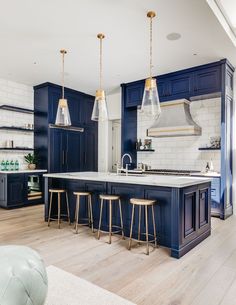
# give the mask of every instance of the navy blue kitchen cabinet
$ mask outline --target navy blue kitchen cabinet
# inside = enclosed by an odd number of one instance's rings
[[[82,141],[82,137],[80,133],[74,131],[70,131],[59,129],[51,129],[50,132],[49,137],[51,145],[50,154],[50,172],[64,172],[77,171],[81,171],[82,160],[80,159],[82,147],[81,143]]]
[[[9,173],[0,173],[0,206],[4,208],[15,208],[37,204],[41,204],[43,202],[44,192],[44,188],[42,178],[42,172],[35,172],[33,173],[19,173],[15,174]],[[37,179],[37,189],[34,189],[34,187],[32,179]]]
[[[214,93],[221,91],[221,66],[218,61],[217,63],[210,64],[175,72],[169,73],[165,75],[161,75],[156,77],[157,81],[157,85],[159,97],[161,102],[169,101],[184,98],[188,99],[195,96]],[[142,102],[143,93],[145,80],[141,80],[126,84],[125,108],[128,108],[140,106]]]
[[[34,106],[35,110],[34,123],[35,127],[34,146],[39,158],[39,167],[44,168],[51,172],[89,171],[96,171],[98,166],[98,126],[97,122],[91,121],[94,100],[93,96],[71,89],[65,87],[65,97],[68,101],[68,105],[71,118],[72,126],[84,128],[84,132],[71,131],[58,128],[55,129],[49,128],[49,124],[55,124],[58,102],[61,97],[61,86],[49,83],[45,83],[34,87]]]
[[[220,65],[216,65],[218,66],[201,69],[200,69],[195,72],[194,73],[194,79],[193,92],[192,96],[208,94],[218,92],[222,91],[221,90],[221,69]]]
[[[221,179],[219,178],[214,178],[212,179],[211,188],[211,198],[212,202],[211,209],[211,214],[214,216],[219,216],[220,206],[221,199],[220,196],[220,185]]]
[[[233,121],[233,84],[234,68],[226,58],[222,60],[204,65],[169,73],[164,75],[157,76],[157,85],[160,101],[162,102],[185,98],[186,99],[197,98],[205,99],[216,96],[221,97],[221,176],[218,181],[216,189],[216,184],[213,180],[212,199],[212,215],[218,215],[222,220],[233,214],[232,201],[232,172],[233,164],[232,157]],[[121,154],[128,153],[132,156],[133,162],[132,166],[137,167],[137,153],[136,149],[137,133],[137,110],[141,104],[143,91],[145,80],[140,80],[121,85],[122,92],[121,147]]]
[[[22,205],[24,201],[26,195],[27,185],[25,179],[24,174],[12,174],[7,177],[7,202],[9,206]]]

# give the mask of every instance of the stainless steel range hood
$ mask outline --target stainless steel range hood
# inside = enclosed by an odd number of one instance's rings
[[[150,137],[166,137],[189,136],[196,136],[201,135],[201,127],[196,124],[193,120],[190,111],[190,102],[185,99],[176,100],[171,102],[165,102],[161,103],[161,115],[157,122],[155,122],[153,126],[147,130],[147,135]]]

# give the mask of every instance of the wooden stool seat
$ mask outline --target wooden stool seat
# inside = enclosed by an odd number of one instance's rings
[[[109,244],[111,244],[112,233],[113,234],[121,232],[122,234],[122,238],[124,238],[123,220],[122,213],[120,196],[116,195],[104,195],[102,194],[99,196],[101,201],[100,212],[99,223],[98,230],[98,234],[97,236],[99,240],[100,238],[100,232],[109,233]],[[101,230],[102,217],[104,201],[107,202],[109,202],[109,230],[108,232],[103,230]],[[120,219],[120,225],[113,225],[112,222],[112,217],[113,203],[118,201],[119,205]],[[115,228],[116,230],[114,231],[113,229]]]
[[[154,205],[156,202],[155,200],[147,199],[132,198],[131,197],[130,202],[132,205],[132,214],[131,218],[130,235],[128,247],[128,250],[131,250],[131,246],[132,240],[134,240],[138,241],[138,243],[145,242],[146,244],[146,254],[149,255],[149,244],[154,241],[154,247],[158,246],[157,245],[156,227],[154,211]],[[132,237],[133,232],[134,216],[134,214],[135,206],[138,207],[138,213],[139,211],[138,218],[138,237],[139,238],[135,239]],[[153,234],[149,234],[148,213],[149,208],[150,210],[151,208],[152,216],[153,230]],[[146,231],[145,233],[141,233],[141,220],[142,208],[144,209],[145,221],[145,227]],[[146,241],[141,240],[141,235],[145,235],[146,237]],[[151,240],[149,239],[150,236],[154,238]]]
[[[69,225],[70,223],[70,217],[69,204],[67,191],[64,189],[49,189],[50,197],[49,209],[48,220],[48,226],[50,226],[50,221],[52,220],[56,220],[56,219],[51,217],[51,213],[53,200],[53,195],[56,194],[57,194],[57,207],[58,211],[57,216],[58,228],[60,229],[61,220],[61,216],[66,216],[68,219]],[[65,215],[61,214],[61,194],[65,194],[67,210],[67,215]]]
[[[52,193],[64,193],[67,191],[64,189],[49,189],[49,192]]]
[[[80,225],[85,226],[83,225],[87,225],[91,226],[92,232],[94,232],[93,223],[93,215],[92,204],[92,200],[91,193],[86,191],[80,191],[76,192],[73,192],[73,194],[77,197],[76,201],[75,218],[75,233],[78,234],[78,226]],[[87,199],[87,209],[88,217],[86,218],[79,218],[80,207],[81,201],[80,203],[80,198],[81,196],[85,196]],[[80,219],[87,222],[84,223],[80,223],[79,225],[79,219]]]
[[[99,196],[101,200],[102,199],[105,200],[109,200],[113,201],[121,199],[120,198],[120,196],[116,195],[105,195],[107,194],[103,195],[103,194]]]
[[[79,192],[73,192],[74,195],[79,196],[88,196],[92,194],[89,192],[77,191]]]
[[[147,199],[131,198],[130,201],[131,204],[144,206],[148,205],[146,206],[150,206],[156,203],[156,201],[154,200]]]

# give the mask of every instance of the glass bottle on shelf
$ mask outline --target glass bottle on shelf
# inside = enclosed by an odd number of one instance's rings
[[[15,165],[13,160],[10,161],[10,166],[9,167],[10,171],[14,171],[15,167],[14,165]]]
[[[5,166],[5,170],[8,171],[9,171],[9,169],[10,165],[8,160],[6,160]]]
[[[19,163],[17,159],[15,162],[15,170],[18,171],[19,169]]]
[[[4,160],[2,160],[1,165],[1,171],[5,171],[5,167],[6,165]]]

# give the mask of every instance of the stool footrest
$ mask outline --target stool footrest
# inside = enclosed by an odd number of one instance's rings
[[[122,232],[122,228],[120,226],[112,225],[112,230],[114,228],[118,228],[118,230],[110,232],[113,234],[117,234],[116,233]],[[109,233],[109,227],[107,226],[108,227],[108,231],[102,230],[99,231],[101,232],[110,234]]]

